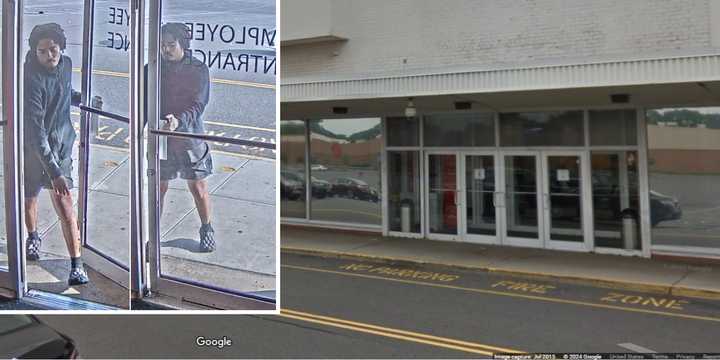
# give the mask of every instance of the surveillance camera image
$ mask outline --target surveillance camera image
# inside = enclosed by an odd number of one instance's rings
[[[720,1],[659,0],[412,0],[2,0],[2,150],[0,237],[0,358],[238,359],[720,359],[720,26]]]
[[[276,45],[277,34],[275,2],[264,0],[237,2],[231,8],[218,2],[176,1],[66,1],[28,0],[3,6],[4,85],[3,90],[4,197],[1,286],[31,309],[83,311],[170,310],[276,311],[279,276],[275,192]]]

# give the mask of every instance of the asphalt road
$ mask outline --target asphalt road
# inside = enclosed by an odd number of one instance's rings
[[[84,356],[187,357],[218,357],[409,358],[449,358],[478,357],[505,351],[538,352],[720,352],[716,337],[720,330],[720,302],[574,284],[544,279],[530,279],[430,266],[379,263],[349,259],[326,259],[318,257],[284,254],[282,260],[282,315],[267,316],[41,316],[51,325],[77,339]],[[196,346],[197,336],[232,339],[233,344],[222,348]]]

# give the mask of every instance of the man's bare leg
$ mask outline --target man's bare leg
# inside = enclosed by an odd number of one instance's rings
[[[25,197],[25,223],[28,234],[30,234],[37,231],[37,216],[38,200],[38,197]]]
[[[197,210],[202,223],[199,233],[200,235],[200,251],[205,252],[211,252],[215,250],[216,246],[213,234],[215,233],[210,223],[211,215],[211,210],[210,199],[207,182],[207,181],[203,179],[201,180],[187,180],[188,187],[194,199]]]
[[[50,192],[51,199],[56,212],[60,220],[64,238],[71,258],[78,258],[81,254],[80,236],[77,218],[73,204],[72,195],[59,195],[53,192]]]
[[[211,208],[210,199],[207,182],[204,178],[200,180],[187,180],[188,188],[192,195],[200,218],[203,225],[210,223],[211,219]]]
[[[168,190],[169,186],[169,181],[165,180],[165,181],[161,180],[159,184],[160,196],[160,217],[162,217],[165,196]]]

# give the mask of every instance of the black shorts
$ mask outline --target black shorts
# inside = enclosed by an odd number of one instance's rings
[[[37,197],[43,188],[50,190],[53,190],[52,181],[49,175],[42,169],[44,168],[26,164],[24,171],[24,190],[26,198]],[[62,174],[65,178],[69,189],[74,188],[74,183],[71,176],[72,170],[71,164],[68,170],[61,167]]]
[[[179,173],[180,179],[191,180],[199,180],[204,179],[212,174],[213,166],[210,146],[206,143],[204,143],[197,148],[189,150],[175,151],[168,151],[168,160],[160,160],[160,181],[167,181],[177,178]]]

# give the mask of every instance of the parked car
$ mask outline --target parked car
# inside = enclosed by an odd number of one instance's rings
[[[335,196],[345,197],[362,200],[377,202],[379,201],[379,195],[377,190],[373,189],[365,182],[361,180],[352,178],[337,178],[332,187],[332,191]]]
[[[677,199],[673,197],[662,194],[652,190],[650,190],[650,201],[651,213],[650,220],[653,227],[663,221],[674,220],[678,220],[682,218],[682,210]]]
[[[281,171],[281,199],[295,200],[299,199],[305,195],[304,179],[296,173],[289,171]]]
[[[317,177],[311,176],[312,190],[312,196],[315,198],[320,198],[320,199],[324,198],[332,193],[332,184],[326,180],[315,178]]]
[[[22,315],[0,315],[0,357],[13,359],[18,358],[41,358],[45,359],[64,358],[74,359],[79,358],[79,353],[75,343],[71,338],[58,332],[32,316]]]

